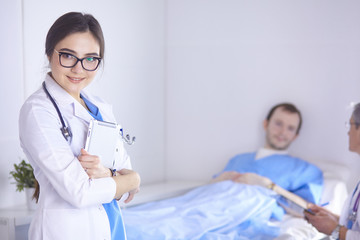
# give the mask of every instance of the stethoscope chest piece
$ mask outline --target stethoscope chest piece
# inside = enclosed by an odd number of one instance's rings
[[[132,139],[128,133],[125,137],[124,135],[122,127],[120,130],[120,134],[124,143],[127,143],[129,145],[133,145],[135,143],[136,137],[134,136],[133,135]]]

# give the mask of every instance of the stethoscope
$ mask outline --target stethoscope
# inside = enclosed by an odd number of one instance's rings
[[[359,207],[360,195],[360,190],[359,193],[358,193],[352,209],[349,210],[349,214],[348,218],[347,227],[349,229],[351,229],[355,221],[356,221],[358,208]],[[353,199],[356,192],[357,192],[359,185],[360,182],[359,182],[354,191],[351,199]]]
[[[46,87],[45,80],[42,84],[42,86],[46,94],[49,98],[57,112],[58,115],[61,122],[62,127],[60,129],[64,137],[68,142],[71,141],[72,136],[72,132],[71,131],[65,124],[65,122],[59,109],[55,101],[51,95],[48,91]],[[128,133],[125,137],[124,134],[122,127],[120,130],[120,135],[124,143],[126,143],[129,145],[131,145],[135,143],[136,138],[134,137],[131,138],[129,134]]]

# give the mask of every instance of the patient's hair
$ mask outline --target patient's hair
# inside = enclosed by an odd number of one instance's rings
[[[297,129],[296,134],[298,134],[302,125],[302,117],[300,112],[296,107],[296,106],[290,103],[281,103],[276,105],[269,111],[269,112],[266,118],[267,121],[269,121],[272,116],[274,112],[277,108],[281,108],[285,111],[292,113],[294,113],[298,114],[299,118],[299,124]],[[359,121],[360,119],[360,113],[359,115]]]
[[[352,115],[357,129],[360,125],[360,103],[357,103],[354,107],[354,108]]]

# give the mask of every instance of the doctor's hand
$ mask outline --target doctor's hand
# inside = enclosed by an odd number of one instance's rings
[[[140,189],[139,186],[134,189],[128,192],[129,194],[126,200],[124,200],[124,203],[128,203],[134,198],[135,194],[139,192]],[[123,175],[132,174],[133,172],[132,170],[126,169],[122,169],[119,171],[117,171],[118,174]]]
[[[83,149],[81,149],[81,154],[77,157],[85,171],[91,179],[102,178],[111,176],[111,171],[107,168],[102,165],[99,157],[94,155],[91,155]]]
[[[305,211],[304,213],[305,217],[306,220],[311,224],[320,232],[330,235],[334,229],[335,229],[338,224],[339,220],[339,216],[338,216],[319,206],[313,204],[309,204],[309,209],[314,213],[312,214]]]
[[[133,198],[134,196],[139,190],[141,180],[139,174],[136,172],[132,170],[128,169],[122,169],[118,171],[117,170],[117,175],[112,177],[114,180],[116,184],[116,193],[114,197],[115,199],[119,199],[121,198],[123,194],[128,193],[130,193],[129,194],[128,198],[123,202],[127,203],[130,202]]]
[[[272,181],[268,178],[264,177],[254,173],[243,173],[234,180],[235,182],[240,183],[252,185],[256,185],[268,188],[272,183]]]
[[[134,198],[135,194],[139,192],[140,188],[137,188],[129,192],[129,194],[126,200],[124,200],[124,203],[128,203]]]

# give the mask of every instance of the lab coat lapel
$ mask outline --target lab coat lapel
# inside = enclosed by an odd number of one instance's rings
[[[88,124],[93,117],[89,114],[89,113],[79,102],[75,101],[74,102],[74,114],[75,116],[84,120],[85,120]]]
[[[116,120],[111,116],[113,116],[112,111],[112,106],[104,102],[100,99],[92,95],[87,93],[86,91],[82,91],[82,95],[92,103],[96,106],[97,106],[102,116],[104,121],[110,122],[114,122],[115,124]]]
[[[52,96],[57,104],[58,104],[60,108],[61,106],[65,108],[65,109],[69,109],[69,105],[72,105],[73,110],[75,116],[84,120],[88,123],[89,123],[92,118],[91,116],[84,107],[69,94],[54,80],[53,80],[51,76],[47,75],[45,81],[47,88],[49,92]]]

